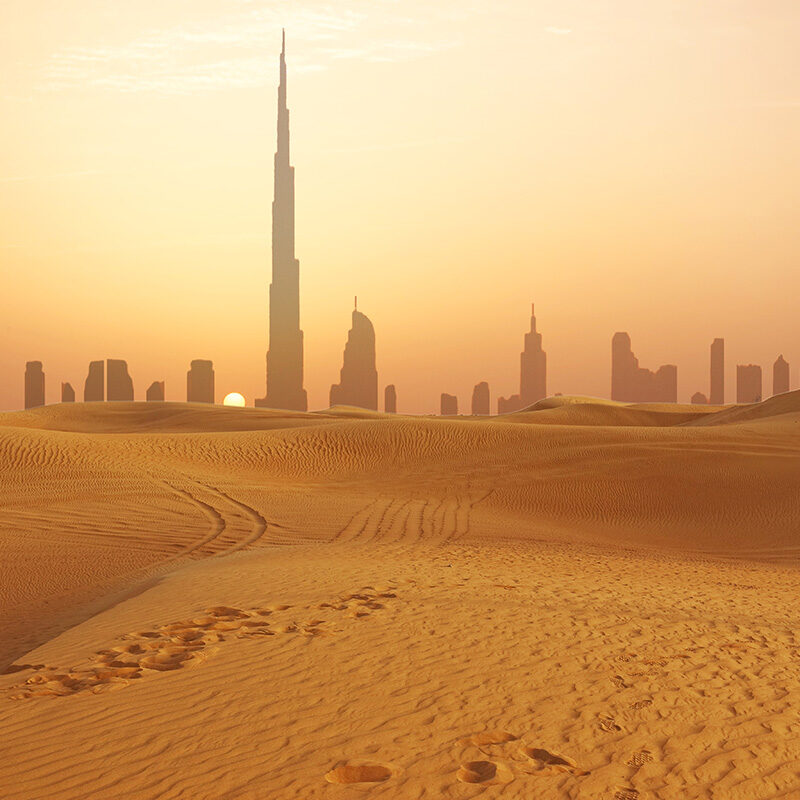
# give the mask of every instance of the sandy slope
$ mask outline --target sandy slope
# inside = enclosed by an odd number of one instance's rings
[[[80,404],[0,416],[0,671],[0,796],[11,798],[250,798],[455,797],[763,798],[800,796],[800,742],[797,597],[800,513],[800,392],[747,408],[637,407],[579,398],[560,398],[516,415],[483,420],[388,417],[339,408],[313,415],[168,404]]]

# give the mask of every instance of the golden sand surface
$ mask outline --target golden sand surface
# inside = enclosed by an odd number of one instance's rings
[[[74,404],[0,415],[0,798],[11,800],[159,799],[466,798],[755,799],[800,798],[800,392],[744,407],[628,406],[584,398],[551,398],[520,414],[494,418],[415,418],[339,409],[303,414],[166,403]]]

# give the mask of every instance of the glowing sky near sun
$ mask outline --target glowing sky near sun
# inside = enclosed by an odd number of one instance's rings
[[[792,363],[795,388],[800,374],[800,227],[796,221],[800,200],[800,7],[795,0],[611,0],[459,0],[341,0],[333,2],[238,0],[74,0],[7,0],[0,10],[0,410],[21,407],[24,361],[44,361],[50,403],[58,400],[60,381],[72,381],[80,397],[89,359],[126,358],[140,399],[153,380],[166,380],[167,399],[185,400],[185,373],[192,358],[214,359],[219,400],[234,389],[251,398],[263,396],[276,91],[280,28],[286,26],[306,374],[310,408],[323,408],[338,374],[354,296],[376,327],[379,381],[397,384],[400,411],[435,411],[442,391],[458,394],[465,408],[474,383],[488,379],[494,398],[517,390],[519,353],[533,300],[548,357],[548,391],[608,396],[611,334],[626,329],[644,366],[678,363],[680,400],[708,387],[708,345],[716,335],[727,339],[729,400],[736,362],[770,366],[780,352]]]

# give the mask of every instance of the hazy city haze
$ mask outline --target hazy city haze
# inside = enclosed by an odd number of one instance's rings
[[[709,390],[708,342],[725,337],[727,398],[733,400],[736,365],[760,364],[766,377],[780,352],[792,366],[800,362],[796,208],[800,206],[798,42],[800,10],[795,2],[477,2],[250,3],[212,0],[112,4],[99,0],[63,4],[12,0],[0,11],[0,261],[5,280],[0,365],[0,409],[22,407],[24,363],[38,359],[47,373],[47,402],[58,402],[62,381],[82,388],[89,361],[109,353],[126,359],[139,401],[155,376],[166,381],[166,399],[184,400],[186,367],[199,353],[214,361],[218,402],[226,392],[241,391],[250,402],[264,396],[278,53],[281,27],[287,27],[293,162],[297,167],[296,248],[302,264],[300,303],[309,408],[323,408],[341,365],[342,319],[357,292],[380,334],[377,369],[398,387],[400,412],[436,412],[444,388],[467,405],[476,380],[487,380],[494,398],[518,392],[520,336],[528,327],[528,303],[534,298],[548,356],[547,391],[609,396],[609,342],[615,331],[628,331],[643,365],[678,364],[678,400]]]

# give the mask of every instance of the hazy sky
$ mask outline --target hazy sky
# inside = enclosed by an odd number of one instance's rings
[[[329,385],[337,380],[354,297],[376,327],[380,384],[396,383],[400,411],[433,412],[443,391],[457,394],[465,411],[475,382],[488,379],[494,398],[517,391],[519,355],[533,300],[548,357],[548,391],[609,396],[611,336],[626,329],[643,366],[678,363],[680,400],[708,387],[708,345],[716,335],[727,339],[729,400],[735,363],[762,363],[769,393],[772,363],[780,352],[792,363],[792,387],[800,375],[800,3],[794,0],[342,0],[331,2],[241,0],[3,0],[0,11],[0,409],[21,407],[24,361],[44,361],[49,402],[59,400],[61,380],[71,380],[80,400],[89,359],[127,358],[138,398],[155,379],[166,379],[167,399],[185,400],[185,372],[192,357],[215,360],[218,396],[240,390],[249,400],[264,395],[271,200],[280,28],[286,26],[307,390],[311,408],[327,407]]]

